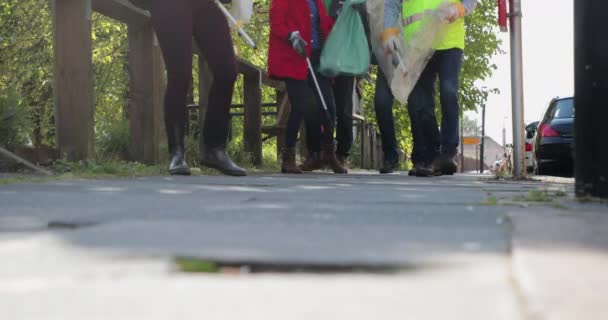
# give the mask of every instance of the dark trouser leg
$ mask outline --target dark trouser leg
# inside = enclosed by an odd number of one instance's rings
[[[332,86],[329,79],[318,72],[315,71],[315,78],[309,74],[307,81],[310,89],[316,101],[316,109],[321,111],[312,114],[313,118],[307,118],[306,122],[318,123],[318,119],[321,119],[322,128],[321,139],[321,161],[334,171],[334,173],[339,173],[344,174],[349,171],[337,160],[335,152],[334,136],[336,113],[336,109]],[[320,52],[313,52],[311,61],[315,70],[319,64],[320,56]],[[327,110],[324,110],[323,101]],[[315,79],[316,77],[317,82],[315,85]]]
[[[461,68],[463,56],[463,51],[460,49],[449,49],[451,50],[438,51],[438,69],[440,84],[440,96],[442,112],[441,137],[441,152],[449,157],[453,157],[457,154],[457,150],[459,143],[459,114],[460,110],[458,102],[458,97],[459,75]]]
[[[348,157],[353,140],[353,120],[352,116],[353,110],[353,94],[355,77],[351,76],[340,76],[336,78],[333,86],[333,90],[336,104],[336,115],[337,123],[336,128],[337,154],[345,158]]]
[[[291,105],[291,109],[287,123],[285,134],[285,145],[287,149],[295,148],[299,129],[306,109],[310,107],[309,99],[310,97],[310,90],[306,81],[304,80],[285,79],[285,82],[289,99]]]
[[[305,120],[305,124],[306,130],[305,129],[306,139],[306,147],[309,153],[315,153],[321,151],[321,140],[323,128],[321,118],[323,115],[321,112],[314,99],[308,99],[308,104],[303,112]]]
[[[374,101],[374,107],[377,121],[381,135],[382,144],[385,160],[397,161],[399,156],[397,145],[393,112],[394,97],[391,92],[389,84],[381,70],[379,69],[377,76]]]
[[[213,75],[213,82],[209,92],[208,105],[204,127],[204,133],[205,145],[210,148],[226,145],[229,129],[230,117],[229,112],[234,86],[237,76],[235,55],[227,22],[219,8],[212,1],[194,1],[198,6],[195,16],[195,24],[194,33],[196,41],[209,66]]]
[[[311,75],[309,73],[307,80],[310,92],[314,98],[315,104],[314,108],[305,112],[307,127],[307,131],[311,131],[317,133],[322,126],[322,132],[320,135],[320,144],[333,144],[334,138],[333,138],[335,126],[336,110],[335,100],[331,83],[329,79],[317,71],[320,61],[320,52],[313,52],[310,59],[314,69],[316,78],[328,111],[329,112],[325,113],[319,93]],[[317,140],[307,141],[310,150],[317,151]],[[306,136],[314,139],[315,135]],[[327,119],[327,113],[329,113],[329,119]]]
[[[218,7],[212,1],[200,1],[188,0],[191,5],[192,13],[195,18],[195,24],[193,30],[195,39],[213,75],[213,82],[209,92],[208,105],[204,126],[204,139],[205,151],[200,160],[202,165],[219,170],[223,174],[235,176],[246,176],[246,171],[233,163],[225,151],[229,132],[230,117],[229,113],[234,84],[237,76],[236,69],[236,61],[228,26],[226,19]]]
[[[439,150],[439,131],[435,113],[435,85],[437,69],[436,56],[433,57],[423,71],[408,100],[408,111],[411,119],[413,140],[414,145],[412,155],[412,161],[416,164],[422,164],[429,165],[437,155]]]
[[[168,2],[161,0],[154,0],[151,7],[152,21],[164,58],[167,71],[167,86],[164,103],[165,123],[170,154],[174,152],[178,147],[183,149],[186,122],[187,118],[186,97],[192,70],[192,39],[193,18],[188,0],[179,0]]]

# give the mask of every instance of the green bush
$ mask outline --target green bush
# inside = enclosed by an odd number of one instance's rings
[[[113,160],[128,159],[129,155],[130,135],[129,122],[125,119],[115,122],[105,122],[102,124],[98,124],[96,136],[96,151],[98,159],[109,160]]]
[[[0,145],[7,146],[13,146],[27,144],[29,141],[28,133],[31,126],[28,116],[27,110],[21,106],[16,94],[14,92],[0,89]]]

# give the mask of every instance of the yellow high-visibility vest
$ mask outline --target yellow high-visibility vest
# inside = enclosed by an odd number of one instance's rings
[[[427,10],[433,10],[438,8],[438,6],[445,0],[403,0],[402,12],[406,25],[404,29],[405,43],[407,46],[408,41],[420,28],[422,22],[418,19],[410,19],[417,15],[422,14]],[[456,48],[464,49],[465,45],[465,29],[464,18],[460,18],[455,22],[449,25],[446,34],[443,39],[438,40],[434,48],[436,50],[444,50]],[[461,0],[447,0],[451,3],[459,3]]]

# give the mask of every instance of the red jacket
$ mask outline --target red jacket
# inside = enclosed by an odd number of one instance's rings
[[[308,0],[271,0],[270,11],[270,33],[268,59],[268,73],[270,77],[277,78],[290,78],[298,80],[306,80],[308,67],[305,59],[299,56],[293,48],[287,39],[289,34],[294,31],[299,31],[302,38],[308,43],[307,48],[309,56],[311,52],[311,12],[308,4]],[[323,39],[326,39],[334,22],[328,15],[322,0],[316,0],[317,5],[320,17],[320,27]]]

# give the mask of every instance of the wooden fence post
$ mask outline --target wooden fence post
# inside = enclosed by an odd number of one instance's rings
[[[162,78],[163,72],[162,55],[151,24],[148,22],[144,24],[132,24],[128,25],[129,53],[129,77],[130,81],[129,102],[130,144],[130,151],[132,160],[151,165],[158,163],[160,133],[162,126],[160,125],[163,93]]]
[[[258,72],[244,74],[244,149],[251,154],[251,158],[254,165],[262,165],[262,148],[261,125],[262,121],[261,102],[261,93],[260,82],[261,78]]]
[[[86,159],[93,149],[94,100],[93,85],[91,22],[91,0],[55,0],[51,3],[54,7],[53,25],[54,37],[54,98],[57,145],[61,156],[66,156],[70,160],[79,160]]]

